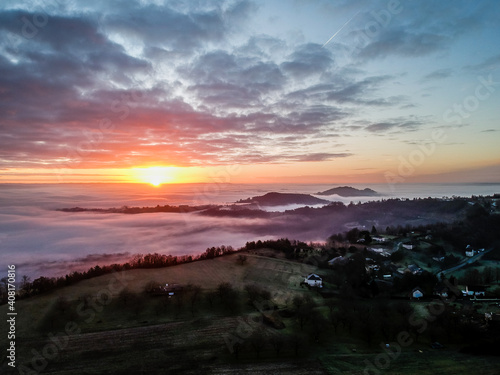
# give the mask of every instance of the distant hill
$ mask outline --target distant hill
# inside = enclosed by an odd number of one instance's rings
[[[317,195],[321,195],[326,196],[335,194],[344,197],[348,197],[371,196],[376,196],[379,194],[372,189],[366,188],[362,190],[347,186],[341,186],[343,187],[338,187],[327,190],[322,192],[318,192]]]
[[[325,204],[329,204],[330,201],[314,197],[310,195],[306,194],[282,193],[275,192],[271,192],[262,196],[258,196],[237,201],[236,203],[249,203],[258,204],[264,206],[276,206],[293,204],[312,205]]]

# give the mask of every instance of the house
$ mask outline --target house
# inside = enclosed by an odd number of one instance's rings
[[[424,295],[424,294],[421,288],[417,287],[413,289],[411,293],[411,298],[418,299],[422,298]]]
[[[322,278],[316,274],[312,274],[314,273],[310,274],[305,278],[304,283],[308,284],[309,286],[318,287],[322,288]]]
[[[410,264],[406,270],[406,271],[410,272],[414,275],[419,275],[424,271],[421,268],[414,264],[411,265]]]
[[[389,257],[390,255],[385,248],[368,248],[369,251],[374,252],[385,257]]]
[[[386,242],[387,239],[385,237],[377,236],[372,236],[372,240],[376,242]]]
[[[183,286],[179,284],[175,283],[171,284],[166,283],[165,286],[159,286],[155,288],[154,287],[151,291],[153,295],[166,295],[170,297],[180,293],[183,291]]]
[[[485,296],[486,290],[487,289],[483,286],[466,286],[465,292],[463,289],[462,292],[463,296],[469,296],[474,297],[481,296]]]
[[[468,257],[473,257],[476,253],[476,251],[470,246],[472,245],[467,245],[466,249],[465,250],[465,255]]]
[[[448,298],[449,294],[449,290],[446,286],[442,285],[443,286],[437,286],[434,290],[434,295],[444,298]]]
[[[402,247],[408,250],[412,250],[416,249],[417,245],[418,245],[417,242],[411,241],[412,242],[404,243],[403,242]]]

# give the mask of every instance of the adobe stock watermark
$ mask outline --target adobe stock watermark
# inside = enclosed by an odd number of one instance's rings
[[[384,174],[385,180],[391,190],[394,194],[396,185],[400,183],[404,183],[406,179],[415,173],[416,169],[424,163],[428,157],[432,156],[437,151],[437,146],[444,143],[448,137],[448,133],[441,129],[435,129],[431,134],[431,138],[410,152],[406,157],[402,156],[398,157],[398,166],[396,172],[386,171]],[[473,112],[477,111],[480,107],[482,102],[487,101],[496,90],[494,86],[499,85],[500,82],[494,82],[491,74],[486,78],[482,76],[477,77],[478,82],[472,94],[467,96],[459,103],[454,103],[451,107],[444,111],[442,117],[445,122],[458,126],[462,124],[464,119],[469,118]],[[456,131],[456,128],[451,129]]]
[[[58,7],[67,7],[75,2],[72,0],[65,1],[59,0],[50,0],[43,3],[43,5],[38,7],[35,11],[31,11],[30,14],[23,15],[20,19],[20,28],[18,33],[9,31],[7,33],[7,40],[12,51],[17,53],[19,45],[25,40],[31,40],[37,36],[49,23],[50,16],[49,14],[56,11]]]
[[[267,311],[273,311],[276,304],[272,301],[287,296],[287,292],[283,291],[279,291],[269,300],[257,301],[253,299],[252,304],[259,313],[259,316],[245,318],[239,317],[237,318],[238,324],[233,333],[226,333],[222,335],[227,348],[231,354],[237,353],[239,347],[258,330],[262,330],[262,324],[264,320],[264,313]],[[319,266],[319,262],[328,259],[323,256],[318,259],[314,257],[310,259],[311,264],[300,264],[298,272],[293,272],[293,270],[288,274],[282,271],[281,274],[281,282],[285,285],[292,283],[292,278],[301,277],[308,273],[316,272]]]
[[[432,131],[430,139],[413,150],[406,156],[398,156],[398,166],[396,172],[387,171],[384,173],[384,177],[388,185],[391,192],[395,192],[397,184],[405,182],[407,178],[414,174],[417,168],[424,163],[426,159],[435,153],[438,145],[443,143],[447,140],[447,135],[443,129],[436,129]]]
[[[243,344],[245,339],[247,339],[257,330],[262,330],[262,324],[264,319],[263,315],[266,310],[271,310],[274,308],[274,304],[270,300],[261,301],[252,301],[252,303],[259,313],[258,317],[250,317],[246,319],[239,317],[237,319],[239,323],[234,332],[235,333],[227,333],[223,335],[224,340],[228,349],[231,354],[234,354],[237,350],[237,346]]]
[[[463,120],[469,118],[473,112],[477,111],[480,107],[480,103],[488,100],[495,91],[495,86],[500,84],[500,82],[494,82],[491,73],[486,79],[482,76],[477,77],[478,84],[475,88],[474,93],[465,97],[461,103],[455,103],[443,113],[443,120],[449,123],[458,125],[462,124]]]
[[[47,336],[47,341],[41,350],[31,349],[33,355],[29,364],[21,364],[18,368],[19,374],[32,375],[36,375],[43,372],[47,367],[51,361],[58,357],[68,346],[71,336],[77,335],[81,333],[83,323],[90,324],[96,317],[100,313],[104,310],[105,306],[109,305],[117,294],[126,288],[130,280],[126,276],[126,271],[123,271],[114,273],[114,277],[111,279],[106,287],[101,289],[92,297],[87,301],[81,302],[76,308],[76,313],[84,322],[68,321],[64,326],[64,330],[56,333],[49,332]]]
[[[380,343],[380,346],[383,352],[378,354],[372,361],[366,359],[362,362],[366,365],[363,372],[364,375],[379,375],[383,372],[380,370],[387,370],[393,361],[397,360],[401,354],[403,348],[409,347],[415,342],[409,331],[400,331],[396,337],[396,341],[388,344]],[[420,317],[414,312],[409,318],[409,324],[413,327],[419,335],[428,329],[429,323],[435,321],[439,315],[443,313],[448,305],[456,300],[456,296],[461,294],[460,290],[446,279],[444,283],[453,296],[447,301],[443,296],[439,299],[435,299],[428,305],[429,315],[424,318]]]

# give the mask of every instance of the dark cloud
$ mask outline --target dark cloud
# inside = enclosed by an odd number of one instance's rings
[[[487,129],[480,132],[488,133],[492,132],[496,132],[500,131],[500,130],[496,129]]]
[[[287,96],[288,100],[303,102],[307,100],[314,101],[319,101],[343,103],[350,103],[362,105],[397,105],[404,97],[374,98],[374,95],[382,84],[389,81],[393,77],[387,76],[373,76],[357,81],[344,78],[338,80],[334,83],[312,85],[304,89],[291,92]]]
[[[369,125],[365,127],[365,131],[366,130],[373,133],[380,133],[390,131],[414,131],[418,129],[422,126],[428,123],[425,119],[421,119],[417,118],[413,119],[407,119],[399,118],[383,122],[374,123]]]
[[[241,58],[223,51],[214,51],[198,57],[191,66],[180,67],[179,71],[185,78],[194,83],[187,88],[194,91],[204,103],[211,106],[218,105],[229,108],[240,108],[262,106],[262,96],[281,88],[285,82],[285,78],[277,65],[271,62],[266,62],[245,58]]]
[[[301,156],[294,157],[293,160],[296,161],[313,161],[315,162],[320,161],[324,161],[333,160],[339,158],[343,158],[351,156],[353,154],[347,153],[312,153],[314,154],[309,154]]]
[[[299,79],[303,79],[313,75],[318,75],[327,71],[333,65],[333,59],[329,50],[323,48],[318,44],[313,44],[309,43],[298,47],[293,53],[288,56],[287,60],[281,64],[283,71],[295,78]]]
[[[392,55],[411,57],[427,55],[442,50],[446,44],[452,40],[445,35],[435,34],[427,32],[415,33],[408,31],[403,28],[392,28],[394,29],[384,30],[380,33],[380,36],[366,45],[358,49],[357,56],[362,59],[383,58]]]

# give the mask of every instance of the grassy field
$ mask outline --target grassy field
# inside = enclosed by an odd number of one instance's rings
[[[243,266],[236,264],[236,255],[232,255],[199,262],[195,262],[173,267],[154,269],[140,269],[106,275],[83,281],[71,286],[60,289],[52,293],[18,301],[17,308],[20,313],[18,324],[18,333],[25,337],[33,336],[41,320],[54,305],[59,296],[76,303],[82,296],[89,295],[95,296],[106,293],[111,292],[112,298],[117,298],[119,293],[112,293],[117,289],[126,289],[134,293],[142,293],[150,282],[154,282],[161,286],[167,283],[178,283],[183,285],[192,284],[200,285],[204,290],[215,289],[221,282],[230,282],[236,289],[243,289],[246,284],[255,284],[265,287],[273,291],[273,297],[277,303],[285,303],[287,298],[296,291],[305,291],[299,284],[306,275],[316,270],[315,267],[285,260],[253,255],[248,255],[248,260]],[[2,340],[6,335],[6,327],[2,324],[0,334]],[[7,306],[0,306],[0,314],[5,315]]]
[[[300,286],[304,276],[311,272],[321,273],[334,271],[318,270],[311,266],[285,260],[249,254],[245,265],[237,264],[235,255],[160,269],[142,269],[107,275],[85,281],[56,291],[17,302],[17,363],[47,374],[229,374],[362,374],[365,368],[365,360],[373,361],[382,351],[375,342],[370,346],[344,332],[334,336],[325,336],[317,343],[305,339],[297,356],[290,345],[278,355],[269,342],[258,355],[242,332],[261,332],[269,338],[277,331],[259,321],[260,314],[246,302],[245,294],[240,292],[240,307],[232,312],[218,303],[213,304],[205,297],[222,282],[228,282],[240,291],[248,284],[260,285],[271,292],[273,302],[282,308],[290,307],[294,295],[309,295],[320,305],[324,301],[317,293]],[[461,355],[455,350],[432,351],[425,345],[409,347],[380,374],[393,374],[470,374],[495,374],[500,363],[496,358],[486,358]],[[191,306],[189,296],[168,298],[148,295],[144,291],[149,282],[164,283],[196,284],[203,288],[197,304]],[[237,359],[228,348],[228,338],[238,334],[245,343]],[[286,328],[279,333],[291,336],[299,323],[293,317],[282,317]],[[103,303],[99,305],[84,305],[84,296],[94,296]],[[1,324],[0,343],[5,347],[7,334],[6,325]],[[4,356],[0,368],[1,373],[10,373]],[[328,316],[328,307],[317,308],[323,316]],[[0,314],[6,317],[6,306],[0,306]],[[123,290],[130,292],[128,299],[123,298]],[[426,311],[422,308],[418,315],[425,315]],[[60,348],[54,346],[58,340]]]

